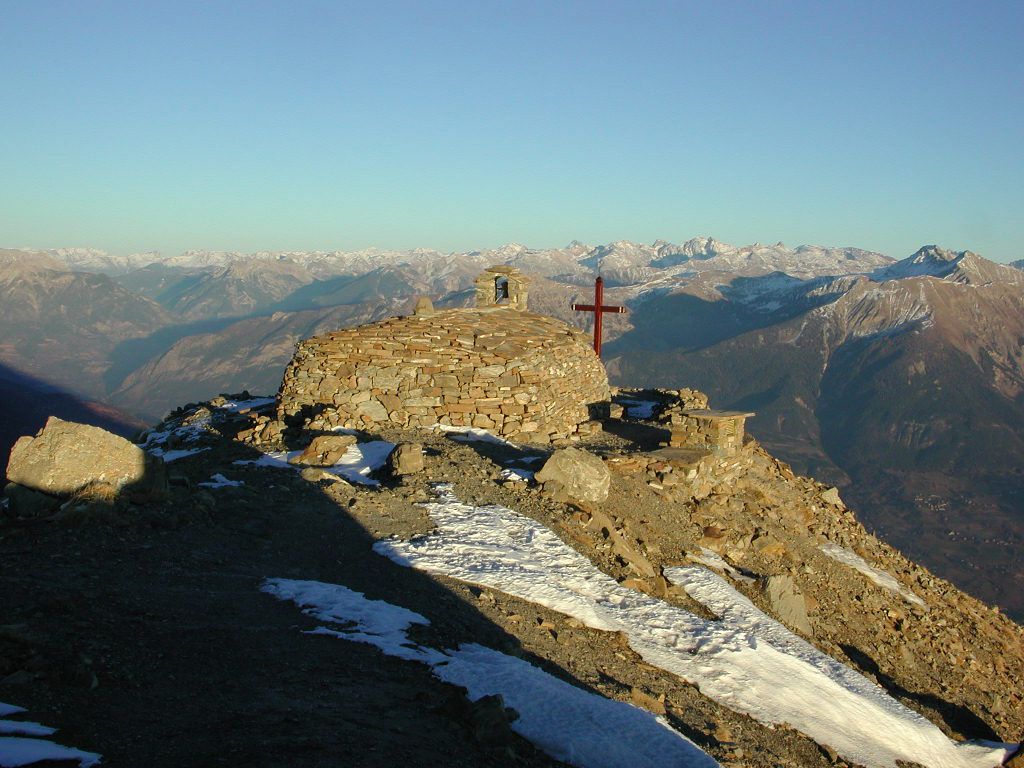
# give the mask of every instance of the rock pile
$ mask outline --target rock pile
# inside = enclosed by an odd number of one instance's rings
[[[607,375],[583,333],[555,319],[505,307],[443,310],[342,330],[301,342],[284,376],[278,399],[278,421],[326,431],[335,427],[366,428],[376,424],[404,427],[430,427],[437,424],[483,428],[511,439],[541,443],[565,441],[593,431],[589,406],[609,400]]]

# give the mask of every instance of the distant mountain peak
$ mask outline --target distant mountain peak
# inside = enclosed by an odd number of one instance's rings
[[[691,238],[681,246],[681,252],[691,256],[696,256],[711,257],[726,250],[731,249],[731,246],[709,236]]]
[[[877,270],[870,275],[873,280],[879,281],[920,277],[930,277],[948,281],[969,284],[977,284],[991,282],[1011,282],[1016,283],[1024,281],[1024,276],[1006,265],[997,264],[969,250],[955,251],[932,244],[923,246],[910,256],[895,263]]]
[[[927,276],[939,278],[945,277],[954,271],[956,266],[968,252],[957,252],[942,248],[934,244],[923,246],[911,256],[876,271],[871,276],[877,280],[885,280]]]
[[[935,260],[940,261],[953,262],[963,257],[968,252],[957,252],[943,248],[934,244],[923,246],[909,258],[916,263],[925,260]]]

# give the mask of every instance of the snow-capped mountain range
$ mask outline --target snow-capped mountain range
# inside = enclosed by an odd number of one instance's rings
[[[605,362],[614,383],[626,386],[697,386],[711,393],[715,406],[758,412],[750,430],[800,471],[849,485],[870,520],[935,568],[1024,615],[1024,601],[1001,574],[1014,573],[1024,529],[1010,518],[1024,485],[1013,473],[1024,459],[1024,377],[1024,271],[930,244],[899,261],[882,254],[851,247],[764,245],[733,246],[707,236],[680,243],[617,241],[596,246],[575,241],[562,248],[532,248],[519,243],[453,254],[430,249],[337,251],[188,252],[168,258],[155,253],[114,256],[94,249],[0,250],[0,365],[147,419],[157,418],[170,407],[228,391],[274,392],[298,339],[407,312],[416,296],[430,296],[440,305],[459,306],[473,301],[472,278],[494,263],[515,266],[531,276],[530,309],[585,327],[590,319],[569,309],[572,303],[592,298],[595,274],[605,277],[607,303],[627,305],[629,313],[605,318]],[[966,551],[952,546],[945,533],[975,518],[963,515],[953,522],[934,512],[930,489],[942,484],[943,504],[976,505],[1006,545],[983,550],[999,568],[982,570],[970,564],[984,548],[975,541]],[[910,509],[921,525],[905,523]],[[957,536],[980,535],[973,527]]]
[[[318,277],[365,272],[375,268],[403,264],[435,268],[447,262],[507,263],[543,275],[576,274],[598,271],[615,275],[617,280],[632,282],[657,274],[695,273],[712,271],[753,272],[783,271],[796,276],[815,274],[843,274],[888,265],[893,260],[883,255],[856,248],[838,248],[810,245],[789,248],[785,244],[734,246],[709,237],[695,237],[680,245],[659,239],[650,245],[623,240],[593,247],[575,240],[562,248],[532,248],[514,242],[496,248],[459,252],[445,252],[424,248],[401,250],[373,248],[349,251],[260,251],[248,253],[233,251],[190,250],[175,256],[166,256],[154,251],[118,256],[93,248],[60,248],[43,251],[75,270],[120,274],[155,264],[188,269],[220,267],[242,260],[283,261],[300,265]]]

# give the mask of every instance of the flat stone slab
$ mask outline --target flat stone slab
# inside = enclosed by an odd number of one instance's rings
[[[714,420],[723,420],[739,418],[747,418],[754,417],[757,413],[750,412],[730,411],[726,411],[706,409],[701,409],[697,410],[683,410],[681,414],[699,419]]]
[[[647,452],[648,455],[657,459],[671,463],[688,465],[695,464],[704,458],[711,455],[711,451],[706,449],[678,447],[667,447],[656,450]]]

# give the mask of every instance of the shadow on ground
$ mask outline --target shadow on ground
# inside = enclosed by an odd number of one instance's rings
[[[966,707],[954,704],[932,694],[913,692],[900,685],[896,680],[882,672],[875,660],[854,646],[843,643],[840,647],[856,668],[871,676],[894,697],[903,702],[916,704],[936,714],[950,730],[967,740],[980,739],[999,742],[1000,738],[990,726]]]
[[[275,577],[329,582],[423,613],[432,623],[424,637],[442,649],[473,641],[525,659],[582,688],[593,690],[568,671],[524,650],[520,642],[477,609],[479,589],[439,581],[372,553],[374,538],[352,513],[353,504],[373,503],[375,490],[352,490],[349,500],[327,493],[327,484],[306,482],[294,471],[239,466],[235,463],[262,455],[238,442],[227,442],[169,465],[171,493],[167,501],[135,504],[97,500],[70,519],[0,527],[0,700],[26,707],[39,719],[60,728],[60,742],[104,754],[104,765],[349,766],[407,765],[489,766],[557,764],[479,707],[468,703],[460,690],[437,681],[423,665],[389,657],[369,645],[303,633],[325,623],[306,618],[297,607],[259,592],[264,578]],[[198,485],[217,472],[246,483],[240,487],[211,490]]]

